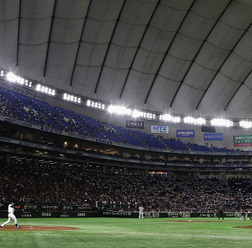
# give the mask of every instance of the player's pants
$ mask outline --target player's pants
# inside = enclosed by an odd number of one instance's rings
[[[144,215],[143,212],[139,212],[139,219],[144,219]]]
[[[2,226],[2,227],[9,223],[11,220],[12,219],[16,225],[17,223],[17,219],[13,213],[9,213],[8,216],[8,220],[0,226]]]
[[[245,221],[247,218],[246,214],[245,216],[240,216],[240,220],[244,219]]]

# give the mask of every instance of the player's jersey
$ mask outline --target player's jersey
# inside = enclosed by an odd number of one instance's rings
[[[143,207],[139,207],[139,212],[141,212],[142,213],[144,209]]]
[[[14,206],[11,204],[9,204],[8,207],[8,213],[14,213]]]

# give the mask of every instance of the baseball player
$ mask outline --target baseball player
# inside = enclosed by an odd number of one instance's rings
[[[142,219],[144,219],[144,208],[145,207],[141,206],[139,208],[139,220]]]
[[[242,211],[240,217],[240,222],[243,218],[243,220],[247,220],[247,215],[245,211]]]
[[[15,209],[13,208],[15,208],[15,204],[13,203],[12,203],[8,205],[8,220],[0,226],[2,228],[11,221],[11,219],[14,221],[16,228],[20,228],[20,226],[18,225],[16,216],[14,214]]]

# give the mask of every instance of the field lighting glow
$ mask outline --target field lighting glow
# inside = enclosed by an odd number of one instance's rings
[[[252,128],[252,121],[242,119],[233,121],[231,119],[203,117],[183,116],[179,114],[174,115],[166,113],[155,113],[155,111],[145,111],[134,108],[127,107],[122,105],[115,105],[104,102],[99,100],[89,99],[85,99],[85,106],[89,108],[106,111],[110,113],[120,115],[129,116],[135,119],[139,118],[147,120],[166,122],[175,124],[183,122],[183,124],[188,125],[210,125],[218,127],[236,127],[250,129]],[[28,87],[32,90],[35,91],[52,96],[57,96],[61,95],[62,100],[79,104],[82,104],[82,99],[80,96],[76,96],[63,91],[54,89],[40,83],[22,77],[12,72],[1,69],[0,72],[0,78],[11,84],[15,84],[21,87]],[[201,114],[204,116],[204,113]]]
[[[232,127],[233,125],[233,121],[227,120],[229,119],[215,118],[217,119],[212,119],[211,121],[211,125],[213,126],[228,127]]]
[[[15,73],[10,72],[6,74],[6,80],[12,83],[14,83],[28,87],[32,87],[32,82],[29,82],[28,80],[14,74]],[[2,72],[1,70],[1,76],[5,75],[4,74],[3,70]]]
[[[205,119],[200,117],[201,118],[196,118],[188,116],[189,117],[185,117],[184,119],[184,123],[187,124],[201,125],[205,125],[206,124],[206,120]]]
[[[247,128],[252,128],[252,122],[250,121],[240,121],[239,123],[240,127]]]

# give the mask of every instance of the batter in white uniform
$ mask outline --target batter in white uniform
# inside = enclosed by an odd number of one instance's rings
[[[15,215],[14,214],[15,208],[14,210],[15,205],[16,204],[12,203],[8,205],[8,220],[0,226],[2,228],[11,221],[11,219],[14,221],[16,228],[20,228],[20,227],[17,223],[17,219]]]

